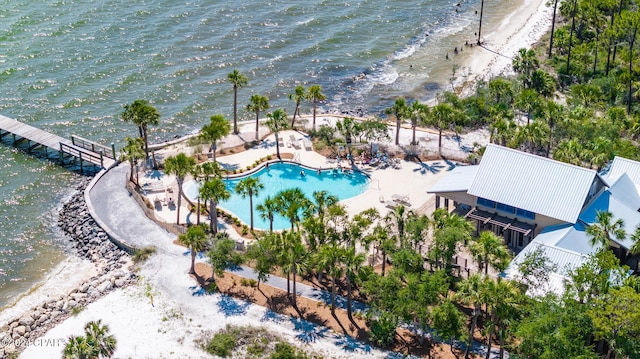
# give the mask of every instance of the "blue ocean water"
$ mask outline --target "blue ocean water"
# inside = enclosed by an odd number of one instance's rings
[[[445,87],[458,60],[444,61],[445,54],[468,40],[472,42],[480,0],[400,0],[320,1],[302,0],[238,1],[200,0],[95,1],[83,0],[0,0],[0,113],[63,136],[75,134],[103,143],[121,144],[125,136],[136,136],[136,129],[118,120],[123,105],[138,99],[146,99],[160,110],[161,125],[151,130],[150,141],[159,141],[198,130],[216,112],[231,118],[232,89],[225,77],[235,68],[249,77],[249,84],[238,93],[240,118],[251,118],[243,109],[252,93],[267,95],[273,107],[294,108],[286,96],[297,85],[320,84],[328,98],[322,106],[322,111],[378,114],[400,95],[427,100]],[[79,182],[79,176],[46,161],[34,158],[5,145],[0,145],[0,307],[26,291],[67,254],[64,239],[55,225],[55,214],[61,202]],[[517,0],[486,2],[484,24],[488,27],[497,22]],[[309,112],[309,104],[304,104],[303,112]]]

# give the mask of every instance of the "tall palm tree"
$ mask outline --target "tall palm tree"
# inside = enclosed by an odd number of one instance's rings
[[[287,240],[289,243],[287,256],[288,260],[284,270],[291,273],[292,281],[292,301],[294,306],[297,306],[297,291],[296,287],[297,279],[297,275],[307,270],[309,263],[310,253],[303,244],[299,232],[287,232],[283,235],[289,238]]]
[[[479,269],[480,271],[484,270],[485,275],[488,275],[488,268],[490,266],[499,270],[506,268],[510,255],[508,249],[505,247],[503,239],[499,237],[490,231],[483,231],[478,238],[471,243],[470,248],[471,254],[477,258]]]
[[[238,88],[240,88],[248,84],[248,79],[245,75],[241,73],[236,69],[227,75],[227,78],[232,85],[234,93],[233,112],[233,122],[234,120],[233,129],[233,134],[239,134],[237,123],[237,92]]]
[[[322,91],[321,85],[312,85],[308,88],[307,95],[307,99],[312,102],[313,114],[313,128],[315,131],[316,122],[316,118],[317,106],[319,102],[326,100],[326,95]]]
[[[345,138],[346,143],[348,151],[348,155],[353,165],[354,159],[352,153],[352,142],[354,137],[360,132],[359,125],[354,118],[346,117],[339,121],[336,122],[336,128],[340,134],[342,134]]]
[[[299,108],[301,101],[305,99],[306,97],[306,93],[305,88],[301,85],[297,85],[294,90],[294,93],[289,94],[288,97],[291,100],[295,102],[295,107],[291,123],[291,128],[295,128],[295,122],[297,114],[299,117]]]
[[[200,198],[210,202],[209,208],[210,218],[210,232],[214,235],[218,234],[217,205],[220,201],[230,199],[231,193],[226,188],[225,183],[219,178],[213,178],[203,184],[199,191]]]
[[[145,157],[148,161],[149,158],[148,137],[148,125],[158,126],[160,119],[160,114],[156,108],[148,103],[146,100],[136,100],[132,103],[124,106],[124,110],[121,114],[121,119],[126,122],[133,122],[138,128],[140,138],[144,141]],[[154,168],[158,168],[154,157],[153,164]]]
[[[422,103],[418,100],[416,100],[408,107],[407,111],[411,121],[412,135],[412,145],[417,145],[416,136],[416,130],[417,126],[426,124],[428,121],[429,107]]]
[[[125,141],[127,142],[127,145],[122,148],[122,154],[119,161],[128,161],[130,165],[130,174],[129,181],[133,182],[134,166],[139,160],[144,158],[145,154],[142,148],[143,146],[143,140],[140,138],[136,138],[126,137]],[[138,181],[135,185],[139,186]]]
[[[216,161],[217,142],[229,134],[230,130],[230,125],[228,120],[222,115],[217,114],[210,117],[210,123],[202,127],[200,135],[200,138],[211,143],[211,150],[213,153],[213,157],[215,163]]]
[[[344,251],[342,259],[342,263],[344,267],[347,286],[347,311],[348,317],[353,323],[352,310],[352,284],[355,280],[357,274],[366,258],[365,254],[363,253],[356,254],[354,247],[350,247]]]
[[[196,274],[195,269],[195,260],[197,252],[202,251],[207,243],[207,236],[202,226],[198,225],[190,226],[185,233],[178,236],[178,242],[184,245],[190,249],[191,259],[191,268],[189,272],[191,274]]]
[[[257,141],[259,137],[259,115],[261,111],[266,111],[269,107],[269,102],[267,97],[257,94],[253,94],[250,99],[250,103],[246,107],[248,111],[255,112],[256,116],[256,122],[255,126],[256,136]]]
[[[261,219],[269,221],[269,231],[273,233],[273,223],[275,214],[278,212],[278,205],[275,199],[269,196],[267,196],[261,205],[260,203],[256,208],[259,214]]]
[[[386,114],[395,116],[396,122],[396,126],[395,145],[399,146],[399,136],[401,125],[407,112],[407,107],[406,100],[402,97],[396,99],[393,106],[385,110]]]
[[[557,10],[558,0],[554,0],[554,4],[552,20],[552,26],[550,36],[549,48],[548,53],[548,57],[550,60],[552,53],[553,43],[555,26],[556,16]]]
[[[288,125],[286,110],[282,109],[276,109],[272,112],[267,114],[267,120],[266,124],[269,128],[275,135],[277,156],[280,160],[279,141],[279,131],[286,129]]]
[[[515,103],[516,108],[517,108],[526,114],[527,118],[527,126],[530,122],[532,113],[539,108],[541,103],[541,99],[539,95],[532,89],[523,89],[520,93],[516,98]]]
[[[465,279],[458,283],[458,290],[456,293],[456,297],[461,303],[473,306],[473,311],[468,333],[468,344],[465,353],[465,359],[469,359],[471,345],[469,344],[473,343],[473,336],[477,323],[478,319],[482,313],[481,307],[485,297],[485,290],[488,279],[484,279],[477,274],[473,274],[469,278]]]
[[[193,174],[196,180],[202,184],[210,179],[215,176],[220,177],[222,173],[222,169],[220,167],[217,162],[204,162],[195,167]],[[200,197],[198,194],[197,199],[197,219],[196,224],[200,224],[200,216],[201,212],[200,207]],[[205,211],[206,209],[206,201],[205,203]]]
[[[301,219],[302,212],[306,209],[310,207],[311,203],[309,199],[305,195],[300,188],[285,189],[277,193],[274,199],[277,203],[278,211],[281,215],[289,220],[291,224],[291,231],[294,231],[294,226],[297,226]]]
[[[543,145],[548,139],[550,130],[545,122],[541,121],[534,121],[526,125],[517,127],[514,140],[516,147],[522,146],[531,153],[535,153],[537,149]]]
[[[345,250],[336,243],[332,243],[330,244],[325,244],[320,247],[318,253],[318,262],[320,270],[325,270],[331,278],[332,283],[331,296],[331,312],[335,315],[336,304],[335,306],[336,286],[336,279],[342,276],[344,271],[340,264],[344,261]]]
[[[441,156],[442,138],[442,133],[444,129],[448,128],[456,122],[456,118],[461,114],[449,103],[445,102],[437,105],[433,107],[430,113],[429,124],[437,129],[439,134],[438,147],[439,153]]]
[[[165,172],[170,175],[175,175],[178,185],[177,222],[175,223],[180,224],[180,212],[181,202],[183,195],[183,185],[186,175],[192,173],[196,165],[195,159],[186,155],[183,153],[179,153],[178,155],[169,157],[165,160]]]
[[[257,177],[246,177],[238,182],[234,190],[236,193],[240,194],[243,199],[247,196],[249,197],[250,211],[250,229],[253,230],[254,229],[253,212],[253,196],[258,196],[260,191],[264,188],[264,186]]]
[[[607,211],[596,211],[596,222],[588,226],[585,231],[591,238],[590,242],[593,246],[600,245],[602,250],[606,250],[610,245],[611,240],[615,237],[616,239],[621,240],[625,238],[626,234],[624,230],[624,223],[622,219],[619,219],[614,222],[612,213]]]

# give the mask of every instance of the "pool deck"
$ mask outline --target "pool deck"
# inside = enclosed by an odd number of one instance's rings
[[[454,163],[437,160],[423,163],[400,161],[400,166],[380,168],[359,164],[354,165],[355,168],[368,174],[371,180],[368,190],[364,193],[341,202],[346,205],[349,213],[353,215],[374,206],[383,216],[391,210],[394,198],[399,196],[408,198],[411,209],[426,214],[431,213],[435,207],[435,196],[425,191],[456,165]],[[155,216],[169,223],[176,223],[176,208],[168,205],[170,198],[177,204],[177,185],[175,178],[154,172],[144,174],[140,172],[140,181],[148,191],[147,198],[153,203],[155,199],[165,200],[165,205],[156,206]],[[295,161],[314,168],[334,168],[338,165],[312,150],[306,149],[302,140],[306,135],[301,132],[288,130],[280,132],[281,144],[280,153],[293,154]],[[217,156],[217,160],[224,168],[243,169],[257,160],[270,155],[275,159],[276,149],[275,135],[272,134],[262,140],[258,146],[235,154]],[[180,223],[196,223],[195,215],[188,212],[186,200],[182,200]],[[222,148],[233,147],[243,143],[241,136],[231,136],[224,139]],[[290,136],[294,136],[298,144],[290,144]],[[341,164],[343,168],[350,163],[343,160]],[[202,215],[201,222],[205,222],[206,218]],[[255,136],[243,136],[251,138]]]

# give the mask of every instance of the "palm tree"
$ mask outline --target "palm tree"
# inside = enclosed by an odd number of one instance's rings
[[[157,109],[145,100],[135,100],[134,102],[128,105],[124,105],[124,110],[121,114],[121,119],[126,122],[133,122],[138,128],[140,138],[144,141],[145,155],[145,159],[149,159],[148,136],[148,125],[158,126],[160,119],[160,115]],[[154,157],[153,164],[154,168],[158,168]]]
[[[264,186],[257,177],[246,177],[238,182],[235,188],[235,192],[241,195],[243,199],[247,196],[249,196],[250,212],[250,228],[253,232],[254,227],[253,214],[253,195],[258,196],[260,191],[264,188]]]
[[[114,354],[117,342],[114,336],[108,334],[109,330],[108,326],[102,324],[101,320],[96,321],[91,321],[86,324],[84,328],[85,332],[85,336],[74,337],[70,337],[68,343],[65,347],[63,353],[63,358],[74,358],[83,359],[108,357],[109,358]]]
[[[190,249],[191,255],[191,268],[189,272],[191,274],[196,274],[195,269],[195,260],[197,252],[202,251],[207,243],[207,237],[205,232],[201,225],[196,225],[194,226],[190,226],[185,233],[178,236],[178,242],[184,245]]]
[[[195,166],[193,174],[197,181],[203,183],[215,176],[220,177],[222,173],[221,169],[217,162],[203,162],[202,164]],[[198,194],[197,201],[197,219],[196,224],[200,224],[200,197]],[[206,201],[205,203],[205,211],[206,209]]]
[[[142,150],[143,142],[142,138],[136,138],[126,137],[127,145],[122,148],[122,153],[119,161],[128,161],[130,165],[130,174],[129,181],[133,183],[133,178],[134,166],[139,159],[143,159],[145,155],[144,151]],[[139,188],[139,184],[137,181],[136,184]]]
[[[406,101],[403,97],[399,97],[401,98],[396,99],[393,106],[385,110],[385,113],[389,115],[394,115],[396,119],[396,128],[395,145],[399,146],[399,134],[402,122],[407,112],[407,106]]]
[[[596,211],[596,223],[590,224],[585,231],[591,238],[590,242],[593,246],[600,245],[602,250],[606,250],[610,245],[611,240],[615,237],[619,240],[625,239],[626,235],[624,228],[624,223],[622,219],[619,219],[614,222],[612,213],[607,211]]]
[[[331,206],[335,205],[339,200],[337,196],[329,194],[325,189],[320,191],[313,191],[313,202],[310,208],[313,211],[320,217],[321,221],[324,219],[324,214],[326,209]]]
[[[550,60],[552,53],[553,43],[555,26],[556,16],[557,10],[558,0],[554,0],[554,6],[552,20],[552,26],[550,36],[550,40],[548,53],[548,57]]]
[[[267,97],[257,94],[253,94],[250,99],[250,103],[246,107],[247,110],[256,113],[256,124],[255,128],[256,134],[256,141],[259,137],[259,115],[261,111],[266,111],[269,107],[269,102]]]
[[[482,271],[483,266],[485,275],[488,275],[488,268],[490,266],[500,271],[501,270],[506,269],[510,255],[508,250],[504,245],[504,240],[490,231],[483,231],[477,239],[471,243],[470,250],[472,255],[476,257],[478,261],[479,270]]]
[[[336,127],[339,133],[344,136],[348,151],[348,155],[350,159],[353,165],[354,159],[352,153],[352,144],[353,138],[357,136],[360,131],[359,129],[359,125],[354,118],[346,117],[339,121],[336,122]]]
[[[342,263],[344,266],[345,273],[347,286],[347,311],[348,317],[353,323],[351,300],[352,302],[352,284],[356,277],[358,272],[366,258],[364,253],[356,254],[355,247],[350,247],[344,251],[342,259]]]
[[[298,273],[301,273],[307,270],[309,262],[310,253],[302,243],[300,234],[297,232],[285,232],[283,235],[287,250],[285,255],[286,259],[284,267],[285,272],[290,273],[293,281],[292,288],[292,303],[294,307],[296,307],[297,291],[296,286]]]
[[[165,172],[170,175],[175,175],[177,181],[178,187],[177,220],[177,224],[179,224],[180,216],[180,212],[181,202],[183,194],[183,185],[186,175],[193,172],[196,165],[196,162],[194,158],[188,156],[183,153],[179,153],[178,155],[169,157],[165,160]]]
[[[488,280],[484,279],[477,274],[473,274],[469,278],[465,279],[458,283],[458,290],[456,294],[457,299],[464,304],[473,306],[473,311],[468,334],[469,335],[467,348],[465,352],[465,359],[469,359],[471,344],[473,341],[473,336],[477,323],[477,319],[482,313],[481,306],[485,297],[485,287]]]
[[[210,232],[215,236],[218,232],[217,209],[217,205],[220,201],[230,199],[231,193],[226,188],[225,183],[219,178],[213,178],[203,184],[199,191],[200,198],[210,202],[209,208],[210,218]]]
[[[568,6],[571,6],[570,17],[571,15],[571,24],[567,51],[566,72],[566,76],[570,76],[570,63],[571,53],[572,47],[573,35],[575,31],[575,18],[577,11],[578,0],[569,0]]]
[[[632,233],[631,239],[633,240],[634,244],[630,247],[629,252],[632,254],[640,254],[640,226],[638,226],[633,234]]]
[[[303,211],[311,206],[311,202],[305,195],[300,188],[289,189],[283,190],[276,194],[274,199],[277,205],[278,211],[281,215],[289,220],[291,224],[291,231],[294,231],[294,225],[297,225],[301,219],[301,214]]]
[[[279,141],[279,131],[286,129],[288,124],[286,111],[283,109],[276,109],[272,112],[267,114],[267,120],[266,124],[269,128],[275,135],[276,144],[277,156],[280,160]]]
[[[514,140],[516,147],[522,146],[531,153],[535,153],[538,148],[541,147],[548,138],[550,130],[545,122],[539,121],[534,121],[526,125],[517,127]]]
[[[269,196],[267,196],[262,204],[259,204],[256,208],[259,213],[261,219],[269,221],[269,231],[273,233],[273,226],[274,216],[278,211],[277,203],[274,199]]]
[[[512,62],[513,70],[522,76],[523,84],[527,89],[530,85],[530,82],[532,73],[539,67],[539,62],[533,49],[520,48],[518,51]]]
[[[322,90],[321,86],[316,84],[309,87],[307,93],[307,99],[312,102],[313,114],[313,128],[315,131],[316,119],[316,115],[318,102],[325,101],[326,97]]]
[[[527,125],[529,124],[531,119],[531,115],[536,109],[540,107],[541,99],[539,95],[532,89],[523,89],[520,93],[516,98],[515,103],[516,108],[517,108],[525,113],[527,117]]]
[[[288,95],[289,99],[295,102],[295,107],[292,120],[291,123],[291,128],[295,128],[295,123],[296,115],[299,115],[299,108],[301,101],[305,99],[306,98],[306,94],[305,89],[302,85],[299,85],[295,87],[294,93]]]
[[[215,163],[216,161],[217,142],[229,134],[230,130],[230,125],[228,120],[222,115],[217,114],[210,117],[210,123],[206,125],[201,129],[200,138],[211,143],[211,150],[213,153],[213,157]]]
[[[439,153],[441,156],[442,138],[442,131],[455,123],[459,113],[450,103],[441,103],[432,108],[431,113],[429,120],[429,124],[436,128],[439,132],[439,136],[438,145]]]
[[[395,207],[392,211],[389,212],[385,218],[386,223],[394,226],[396,230],[398,235],[398,239],[402,242],[405,236],[405,223],[408,216],[412,211],[403,205],[400,205]]]
[[[236,69],[227,75],[227,78],[232,85],[234,93],[233,112],[233,118],[234,122],[233,131],[234,135],[239,133],[237,123],[237,92],[238,88],[245,86],[248,82],[248,78],[242,74]]]
[[[332,281],[331,298],[331,312],[335,315],[336,304],[335,306],[336,286],[336,279],[342,276],[343,272],[343,269],[340,265],[343,261],[345,250],[336,243],[329,244],[326,244],[319,247],[318,256],[318,263],[320,270],[326,270]]]
[[[416,126],[421,125],[428,123],[429,107],[417,100],[415,100],[407,110],[411,121],[412,135],[412,145],[417,145],[416,136]]]

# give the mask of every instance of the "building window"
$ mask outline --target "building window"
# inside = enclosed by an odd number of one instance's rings
[[[477,200],[477,205],[481,205],[482,206],[491,208],[495,208],[495,206],[496,202],[480,197],[478,197]]]
[[[501,203],[498,202],[496,205],[496,208],[501,211],[512,214],[515,213],[515,207],[511,206]]]
[[[516,212],[517,216],[533,220],[535,220],[535,213],[518,208]]]
[[[524,245],[524,236],[522,233],[518,232],[517,232],[513,234],[515,234],[515,235],[517,246],[518,248],[522,248]]]

